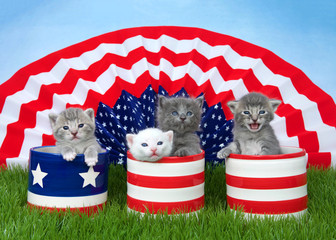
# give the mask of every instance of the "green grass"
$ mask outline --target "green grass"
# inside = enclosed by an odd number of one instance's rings
[[[26,205],[27,195],[28,172],[22,169],[0,170],[0,239],[144,239],[279,239],[336,239],[336,169],[320,170],[308,169],[308,195],[309,199],[308,214],[304,217],[298,220],[292,218],[277,220],[271,218],[246,220],[239,214],[235,216],[226,207],[225,171],[224,167],[207,168],[206,172],[205,197],[205,209],[196,216],[187,217],[183,216],[171,218],[165,215],[156,217],[146,216],[141,218],[137,215],[127,213],[126,202],[126,171],[120,166],[111,166],[109,180],[109,193],[107,205],[101,212],[93,217],[81,216],[69,212],[61,214],[55,213],[42,213],[38,209],[29,210]]]

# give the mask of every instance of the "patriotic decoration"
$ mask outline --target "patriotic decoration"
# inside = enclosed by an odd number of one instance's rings
[[[307,209],[308,196],[307,195],[306,154],[303,149],[288,147],[283,149],[284,155],[254,156],[241,155],[235,154],[231,154],[226,164],[227,202],[230,208],[235,210],[241,208],[242,212],[253,215],[286,216],[293,216],[298,217],[305,213]]]
[[[155,214],[160,213],[175,214],[196,212],[204,207],[204,170],[205,164],[204,153],[196,155],[184,157],[165,157],[156,162],[144,162],[136,160],[129,152],[127,160],[127,205],[129,210],[138,212]]]
[[[170,97],[183,89],[191,98],[203,94],[209,109],[219,108],[228,123],[233,116],[226,104],[229,100],[238,99],[249,92],[255,91],[263,93],[269,97],[282,100],[272,124],[282,146],[294,146],[304,148],[307,152],[309,164],[326,167],[336,165],[336,106],[332,98],[311,82],[303,72],[280,58],[268,50],[229,36],[197,28],[179,27],[141,27],[121,30],[101,35],[53,53],[21,69],[11,78],[0,86],[0,164],[7,166],[17,164],[27,166],[30,147],[51,145],[55,143],[49,123],[48,116],[50,112],[58,113],[70,106],[90,107],[98,110],[99,104],[108,106],[116,113],[116,101],[122,101],[122,95],[133,96],[142,103],[145,90],[152,88],[157,95],[163,88]],[[143,110],[145,121],[141,127],[149,125],[154,118],[152,112]],[[125,149],[119,152],[118,148],[111,149],[114,162],[121,155],[125,162]],[[211,153],[216,147],[206,146],[206,157],[212,161]],[[206,122],[212,117],[211,113],[204,122],[209,127],[217,126]],[[112,133],[111,139],[120,137]]]
[[[157,99],[157,95],[150,85],[139,98],[132,95],[125,91],[121,95],[115,104],[113,108],[101,103],[99,105],[96,118],[96,135],[99,142],[103,147],[110,151],[110,161],[115,164],[126,164],[127,152],[126,133],[136,133],[143,129],[150,127],[155,127],[155,112]],[[205,157],[206,161],[216,164],[224,161],[216,157],[218,151],[227,145],[232,141],[232,137],[233,120],[227,121],[225,117],[220,103],[209,108],[205,100],[203,107],[203,114],[200,128],[202,129],[198,133],[201,140],[201,145],[205,152]],[[182,89],[170,97],[189,97],[188,93]],[[159,95],[168,96],[168,92],[159,86]]]
[[[54,145],[45,147],[36,147],[31,150],[29,165],[29,175],[27,201],[29,206],[53,210],[63,211],[68,209],[92,214],[96,212],[104,205],[107,200],[108,170],[108,156],[107,152],[98,154],[98,163],[93,167],[88,167],[85,162],[83,154],[79,155],[71,162],[65,161],[60,154],[56,154]]]

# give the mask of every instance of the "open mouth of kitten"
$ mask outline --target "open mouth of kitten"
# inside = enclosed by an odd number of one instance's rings
[[[260,124],[258,123],[251,123],[253,124],[249,124],[249,126],[252,131],[256,131],[259,130]]]

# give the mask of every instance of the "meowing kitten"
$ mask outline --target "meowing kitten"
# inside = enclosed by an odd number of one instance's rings
[[[50,113],[49,117],[54,136],[56,140],[56,147],[58,151],[63,157],[66,161],[71,161],[75,158],[77,154],[84,154],[85,158],[85,161],[88,166],[93,166],[97,164],[98,158],[98,153],[102,152],[101,146],[97,143],[95,135],[95,124],[94,109],[88,109],[84,111],[79,108],[69,108],[58,114]]]
[[[199,97],[195,99],[191,98],[178,97],[176,98],[167,98],[163,96],[160,96],[158,101],[157,118],[158,127],[164,131],[172,130],[174,133],[173,149],[171,155],[172,156],[187,156],[201,153],[200,140],[198,136],[195,132],[199,130],[199,126],[201,121],[202,109],[203,101],[203,97]]]
[[[274,113],[282,101],[268,99],[267,97],[259,93],[249,93],[241,98],[239,101],[231,101],[227,103],[234,116],[234,125],[233,134],[234,136],[233,141],[229,145],[218,152],[217,157],[222,159],[228,157],[231,153],[249,155],[266,155],[281,154],[279,143],[270,124],[274,117]]]
[[[163,157],[170,155],[172,149],[173,137],[173,131],[162,132],[160,129],[154,128],[148,128],[141,131],[137,134],[126,134],[126,138],[130,153],[138,160],[145,161],[153,162],[157,161]]]

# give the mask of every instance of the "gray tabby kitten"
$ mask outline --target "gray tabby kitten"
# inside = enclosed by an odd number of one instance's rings
[[[203,97],[199,97],[195,99],[189,98],[180,97],[174,98],[167,98],[160,95],[158,103],[157,118],[158,126],[161,130],[166,131],[172,130],[174,133],[173,148],[170,156],[179,156],[179,157],[192,155],[201,153],[200,140],[198,136],[195,132],[199,130],[199,126],[201,121],[202,109],[203,101]]]
[[[58,151],[63,157],[66,161],[71,161],[75,158],[77,154],[85,154],[85,161],[88,166],[95,166],[98,161],[98,153],[102,152],[101,146],[97,143],[96,138],[94,134],[95,130],[95,123],[94,110],[90,108],[84,111],[79,108],[68,108],[58,115],[50,112],[49,117],[54,136],[56,140],[56,147]]]
[[[232,153],[236,154],[253,155],[268,155],[281,154],[279,143],[270,124],[274,117],[274,113],[281,102],[280,100],[272,100],[261,94],[257,93],[249,93],[241,98],[239,101],[231,101],[227,103],[234,116],[234,126],[233,133],[234,139],[229,145],[218,152],[217,157],[221,159],[226,158]]]

